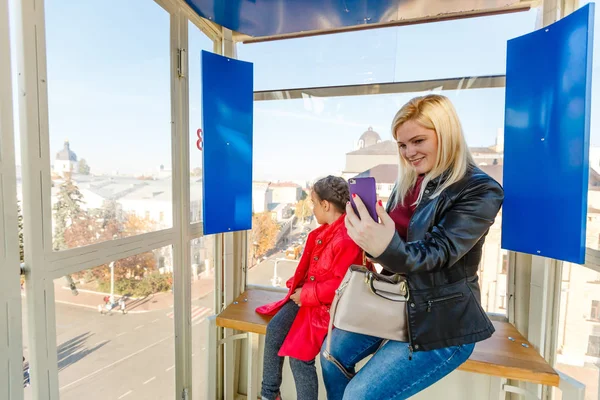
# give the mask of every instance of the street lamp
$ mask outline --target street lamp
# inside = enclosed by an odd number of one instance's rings
[[[295,216],[292,216],[290,223],[290,227],[289,236],[290,241],[291,241],[293,232],[294,220]]]
[[[258,258],[257,255],[258,247],[259,245],[257,241],[254,241],[253,244],[253,260],[252,267],[254,267],[257,263]]]
[[[79,294],[75,283],[71,276],[72,275],[66,275],[65,278],[68,284],[70,289],[73,296],[77,296]]]
[[[596,365],[598,369],[598,399],[600,400],[600,361],[599,359],[596,363]]]
[[[112,308],[113,304],[115,304],[114,291],[114,261],[109,264],[109,266],[111,274],[111,283],[110,296],[109,300],[111,308]]]
[[[300,262],[297,260],[289,260],[285,258],[279,258],[275,259],[273,271],[273,276],[270,280],[273,287],[281,287],[282,282],[282,278],[278,275],[278,266],[279,262],[288,262],[297,264]]]
[[[273,287],[280,287],[282,279],[278,275],[278,264],[280,260],[281,259],[276,259],[274,265],[273,273],[273,277],[271,279],[271,283]]]

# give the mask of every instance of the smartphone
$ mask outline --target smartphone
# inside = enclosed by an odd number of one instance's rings
[[[378,218],[376,210],[377,195],[376,190],[376,180],[372,177],[359,177],[357,178],[350,178],[348,181],[349,185],[350,199],[353,209],[358,216],[358,213],[352,195],[355,194],[360,197],[374,221],[378,221]]]

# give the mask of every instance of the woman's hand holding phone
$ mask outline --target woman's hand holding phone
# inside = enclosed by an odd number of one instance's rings
[[[376,187],[376,180],[372,177],[360,177],[356,178],[351,178],[348,180],[349,186],[349,190],[351,197],[350,201],[354,211],[358,216],[358,212],[354,200],[355,196],[359,196],[373,221],[378,221],[376,209],[377,196]]]
[[[358,214],[354,212],[354,210],[350,202],[347,203],[346,208],[345,224],[347,228],[348,234],[353,241],[373,258],[379,257],[387,248],[393,237],[396,232],[395,223],[383,207],[381,200],[376,203],[376,212],[381,222],[376,222],[370,215],[362,199],[357,195],[352,195]]]

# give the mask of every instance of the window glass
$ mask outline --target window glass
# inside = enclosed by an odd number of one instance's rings
[[[124,2],[113,0],[94,3],[47,0],[45,4],[48,81],[49,132],[52,185],[51,194],[53,225],[53,250],[61,250],[172,227],[170,55],[170,14],[153,1],[135,0]],[[136,228],[132,227],[131,219],[136,219]]]

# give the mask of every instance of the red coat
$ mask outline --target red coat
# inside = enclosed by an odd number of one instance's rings
[[[285,284],[290,290],[283,300],[256,308],[256,312],[266,315],[275,315],[288,300],[297,288],[302,287],[301,298],[301,307],[279,352],[279,356],[288,356],[305,361],[313,360],[320,351],[321,346],[326,336],[329,322],[329,309],[337,289],[350,265],[362,263],[362,251],[348,235],[344,222],[346,216],[342,216],[330,225],[324,225],[316,229],[309,234],[306,242],[304,251],[294,276]]]

